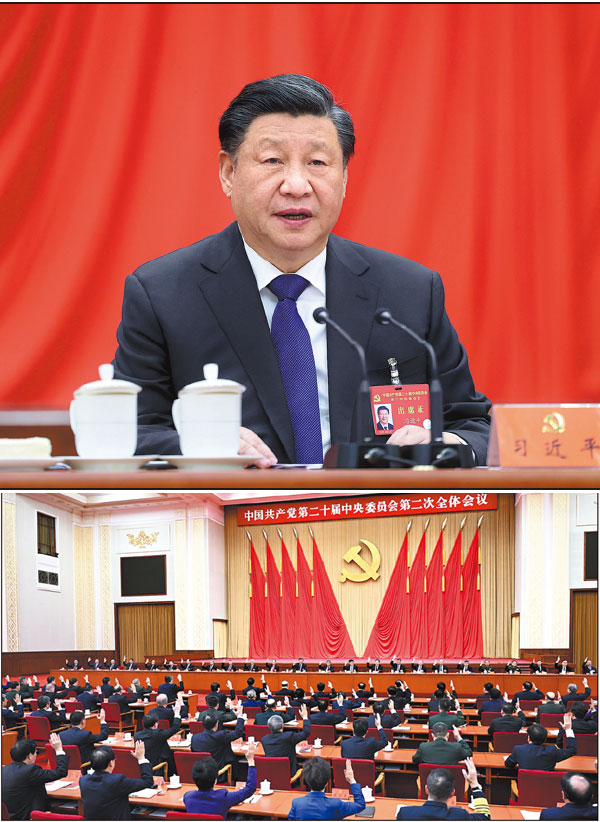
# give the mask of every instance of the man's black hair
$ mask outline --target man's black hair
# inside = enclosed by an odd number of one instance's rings
[[[82,723],[85,718],[85,715],[83,711],[76,710],[71,713],[70,718],[70,722],[72,726],[78,726]]]
[[[104,676],[102,679],[102,684],[107,685],[109,684],[110,678],[109,676]]]
[[[431,729],[434,738],[440,738],[444,736],[449,733],[449,729],[445,722],[436,722]]]
[[[213,787],[218,775],[218,766],[215,760],[211,757],[204,757],[194,763],[192,770],[192,777],[199,791],[205,792],[210,791]]]
[[[515,707],[512,703],[504,703],[501,708],[502,713],[506,715],[510,715],[514,713],[515,713],[516,708]]]
[[[305,783],[311,791],[323,791],[330,777],[331,769],[329,762],[321,757],[315,756],[306,761],[303,767],[303,779]]]
[[[169,683],[168,684],[172,683],[173,679],[172,675],[165,675],[165,683]]]
[[[386,708],[386,704],[383,702],[377,702],[372,705],[372,707],[373,713],[383,715],[384,712]]]
[[[499,689],[495,688],[491,688],[489,692],[489,695],[492,700],[497,700],[501,699],[502,695]]]
[[[325,688],[325,684],[324,682],[321,682],[317,683],[317,691],[322,692],[324,692]]]
[[[205,699],[206,705],[211,708],[216,708],[219,703],[219,699],[216,695],[211,693],[206,696]]]
[[[387,687],[387,693],[388,693],[390,697],[395,697],[397,694],[397,689],[396,687],[392,685]]]
[[[210,685],[212,693],[213,692],[217,692],[218,691],[220,686],[218,682],[214,682]]]
[[[386,406],[381,405],[377,410],[377,412],[378,416],[380,412],[385,410],[389,415],[389,408]]]
[[[368,720],[363,717],[353,720],[353,731],[355,736],[359,737],[363,737],[366,735],[368,728]]]
[[[452,773],[446,769],[436,768],[429,773],[426,781],[428,792],[428,799],[433,801],[446,802],[450,797],[455,789],[454,781]]]
[[[440,700],[445,698],[445,692],[439,689],[435,691],[434,696],[435,699]]]
[[[526,691],[531,691],[533,686],[531,681],[525,681],[523,684],[523,689]]]
[[[436,686],[436,690],[440,690],[444,692],[445,694],[446,688],[446,683],[442,681],[439,681]]]
[[[494,688],[493,683],[489,682],[486,682],[484,685],[484,690],[488,692],[488,693]]]
[[[584,719],[584,718],[588,712],[588,706],[584,702],[578,701],[571,705],[570,710],[574,717],[578,719]]]
[[[247,680],[248,687],[254,685],[255,681],[254,677],[250,677]]]
[[[38,698],[37,703],[39,709],[44,709],[47,707],[46,706],[50,705],[51,701],[50,697],[44,694],[43,694]]]
[[[17,741],[10,750],[10,755],[13,761],[18,762],[23,762],[29,754],[35,753],[36,749],[36,744],[32,740],[23,738]]]
[[[92,768],[96,773],[105,771],[109,765],[111,761],[115,759],[115,755],[112,749],[108,745],[103,745],[95,748],[91,753],[90,760]]]
[[[447,698],[443,698],[438,700],[438,705],[440,712],[447,712],[451,710],[452,704],[451,700]]]
[[[327,712],[329,705],[329,703],[327,699],[317,699],[316,703],[317,705],[318,711],[323,713]]]
[[[219,125],[219,137],[222,149],[234,159],[253,120],[262,115],[278,113],[289,114],[293,116],[310,115],[328,117],[336,128],[345,166],[354,153],[355,137],[352,119],[348,112],[337,104],[331,92],[327,87],[307,76],[295,74],[281,74],[247,84],[231,102],[221,117]]]
[[[591,804],[594,791],[593,784],[587,776],[583,774],[571,772],[563,774],[561,781],[561,788],[568,800],[575,805],[580,806],[586,806]],[[577,784],[579,780],[584,780],[584,784]]]
[[[547,739],[548,734],[546,728],[540,724],[536,723],[528,727],[527,732],[531,743],[540,745],[545,743]]]
[[[206,714],[203,718],[202,722],[206,730],[212,730],[216,726],[217,722],[217,718],[210,714]]]
[[[154,711],[150,711],[144,715],[143,720],[143,725],[145,729],[150,729],[154,727],[158,720],[158,715]]]

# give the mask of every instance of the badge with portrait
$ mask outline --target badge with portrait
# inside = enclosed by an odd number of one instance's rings
[[[430,413],[429,388],[427,384],[393,385],[371,386],[370,390],[371,398],[372,416],[375,434],[389,436],[394,431],[406,425],[417,425],[429,430],[431,426]]]

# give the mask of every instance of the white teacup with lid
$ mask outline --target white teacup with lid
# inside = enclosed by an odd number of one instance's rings
[[[85,384],[75,390],[73,400],[70,405],[70,423],[75,436],[76,449],[79,456],[92,459],[103,458],[125,458],[132,457],[135,451],[137,442],[137,396],[141,390],[140,386],[130,381],[114,379],[114,369],[112,364],[106,363],[99,366],[99,380]]]
[[[179,435],[182,454],[188,457],[215,458],[236,456],[239,448],[241,421],[241,397],[246,387],[234,381],[218,377],[219,369],[217,363],[207,363],[203,369],[205,379],[188,385],[179,391],[178,398],[174,401],[172,411],[174,423]]]

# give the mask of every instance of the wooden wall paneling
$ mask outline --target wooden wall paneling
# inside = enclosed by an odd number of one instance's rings
[[[66,657],[71,663],[76,657],[86,666],[88,657],[93,660],[97,658],[101,661],[105,658],[109,660],[116,657],[115,651],[111,650],[86,649],[80,650],[25,652],[2,652],[2,674],[13,676],[17,674],[22,675],[38,674],[58,668],[64,667]]]

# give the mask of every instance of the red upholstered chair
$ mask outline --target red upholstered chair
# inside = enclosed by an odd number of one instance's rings
[[[540,713],[539,723],[546,728],[559,728],[561,723],[564,719],[564,714],[560,714]]]
[[[128,711],[121,714],[119,703],[103,701],[100,708],[105,710],[105,720],[111,730],[122,732],[135,730],[135,724],[133,720],[133,711]],[[140,778],[139,775],[135,778]]]
[[[36,717],[26,716],[25,718],[29,738],[36,743],[37,750],[45,751],[45,745],[50,739],[50,725],[49,720],[45,717]],[[56,731],[66,730],[70,726],[59,726]]]
[[[266,735],[272,733],[268,725],[258,725],[245,723],[244,728],[244,737],[247,741],[248,738],[253,736],[255,739],[255,741],[259,741]]]
[[[482,712],[481,717],[481,726],[489,726],[493,719],[498,718],[502,716],[501,712],[493,712]]]
[[[69,699],[64,701],[63,706],[67,714],[71,714],[74,711],[79,711],[84,712],[84,708],[82,703],[75,699]]]
[[[140,771],[136,759],[131,755],[131,750],[119,748],[112,746],[111,748],[115,756],[115,765],[114,772],[123,774],[128,777],[136,779],[140,779]],[[168,774],[168,766],[166,762],[152,767],[152,771],[161,771],[166,781]]]
[[[567,701],[566,706],[566,711],[570,711],[572,707],[576,702],[580,701],[584,704],[589,707],[591,703],[589,699],[587,700],[571,700]]]
[[[484,702],[489,701],[490,697],[488,696],[478,696],[476,700],[475,708],[478,712],[482,706]]]
[[[348,722],[353,722],[354,717],[354,713],[352,708],[346,708],[345,710],[346,718]]]
[[[493,740],[491,749],[495,752],[507,753],[511,753],[515,745],[527,744],[528,740],[527,734],[518,732],[498,732],[493,733]]]
[[[451,772],[454,780],[456,799],[457,802],[465,802],[465,782],[463,774],[464,766],[459,764],[455,765],[442,765],[421,763],[419,766],[419,771],[420,789],[419,798],[425,800],[428,798],[425,790],[425,785],[429,774],[433,769],[442,768]]]
[[[598,734],[586,734],[576,733],[575,737],[577,744],[577,756],[592,756],[597,757],[598,751]],[[567,737],[563,735],[563,749],[566,745]]]
[[[68,814],[61,814],[36,810],[32,810],[30,818],[32,820],[85,820],[84,816]]]
[[[167,730],[171,727],[168,719],[159,719],[158,722],[158,729],[161,730]]]
[[[366,733],[366,737],[373,738],[379,738],[378,730],[375,728],[369,728]],[[384,732],[389,742],[393,742],[393,729],[383,728]]]
[[[372,760],[351,759],[351,763],[356,781],[363,787],[367,786],[372,788],[374,792],[381,786],[381,795],[385,797],[385,775],[383,771],[376,775],[375,764]],[[346,758],[332,758],[333,778],[333,788],[347,789],[348,785],[344,774],[346,762]]]
[[[261,708],[258,706],[252,707],[254,706],[246,706],[243,710],[246,715],[249,719],[254,719],[257,713],[261,711]],[[298,716],[295,717],[298,718]]]
[[[176,769],[182,783],[190,784],[194,784],[192,773],[194,763],[203,758],[211,757],[211,754],[206,752],[198,752],[182,751],[174,750],[174,756]],[[231,786],[232,782],[231,777],[232,769],[230,764],[223,767],[217,774],[222,775],[227,774],[227,784]]]
[[[291,777],[290,765],[290,761],[288,757],[278,757],[256,756],[255,761],[257,772],[257,780],[258,786],[265,779],[271,783],[271,787],[275,790],[283,790],[288,791],[293,790],[293,783],[300,779],[302,772],[301,768],[297,770],[293,777]]]
[[[80,770],[84,767],[89,767],[91,762],[81,763],[81,753],[79,747],[75,745],[67,745],[63,747],[63,749],[69,760],[68,765],[69,770]],[[45,748],[50,769],[56,769],[57,765],[56,752],[50,743],[46,743]]]
[[[320,738],[323,745],[333,745],[335,738],[335,730],[333,725],[311,725],[311,732],[307,740],[308,744],[313,745],[316,738]]]
[[[523,712],[530,711],[534,711],[538,708],[541,703],[541,700],[520,700],[520,708]]]
[[[226,818],[220,815],[200,814],[188,814],[183,811],[169,810],[166,814],[166,820],[223,820]]]
[[[194,735],[198,733],[202,733],[205,730],[202,722],[197,720],[190,720],[188,729],[190,734]]]
[[[523,806],[539,806],[548,808],[555,806],[558,802],[562,802],[561,781],[564,772],[518,769],[518,800],[516,804]]]

